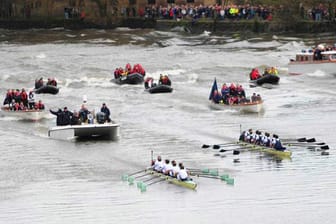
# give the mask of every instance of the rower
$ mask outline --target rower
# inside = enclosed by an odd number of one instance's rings
[[[183,164],[181,162],[179,165],[180,170],[177,175],[177,179],[181,181],[187,181],[188,179],[188,174],[186,169],[185,169]]]
[[[267,142],[268,139],[266,135],[267,133],[266,131],[263,135],[263,132],[260,137],[260,145],[265,146],[266,146]]]
[[[161,172],[162,168],[163,168],[163,164],[161,156],[158,156],[156,161],[154,163],[152,167],[154,171]]]
[[[180,169],[177,165],[176,161],[174,160],[170,163],[172,164],[172,168],[169,172],[169,176],[174,177],[176,177],[178,173],[180,170]]]
[[[170,164],[170,160],[169,159],[165,159],[165,162],[161,171],[163,174],[167,175],[169,174],[169,170],[170,172],[173,168],[172,164]]]
[[[257,130],[254,136],[254,144],[256,145],[260,145],[261,141],[261,139],[262,133],[258,130]]]

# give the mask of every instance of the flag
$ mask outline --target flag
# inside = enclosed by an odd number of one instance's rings
[[[215,78],[213,83],[211,91],[209,96],[209,100],[212,100],[213,98],[214,92],[217,90],[218,91],[217,85],[216,78]]]

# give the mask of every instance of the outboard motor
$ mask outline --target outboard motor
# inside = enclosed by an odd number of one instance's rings
[[[97,112],[99,113],[96,113],[96,119],[99,124],[101,124],[105,123],[106,119],[105,113],[101,112]]]

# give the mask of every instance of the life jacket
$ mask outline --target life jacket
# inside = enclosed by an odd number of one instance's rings
[[[24,101],[28,99],[28,96],[26,92],[21,92],[21,100]]]
[[[128,72],[130,72],[132,69],[131,65],[129,64],[131,63],[127,63],[125,67],[125,70]]]
[[[260,76],[259,71],[257,69],[253,69],[251,72],[250,77],[251,80],[255,80],[259,78]]]

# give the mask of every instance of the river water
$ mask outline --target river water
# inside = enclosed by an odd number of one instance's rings
[[[111,110],[111,118],[121,125],[121,138],[117,141],[81,141],[48,139],[48,128],[55,126],[55,117],[51,115],[39,122],[28,122],[9,117],[1,117],[0,137],[1,145],[0,174],[0,223],[205,223],[285,223],[334,223],[336,203],[336,184],[335,129],[336,77],[319,71],[299,76],[288,76],[287,63],[300,50],[316,44],[336,42],[334,34],[322,34],[318,39],[311,36],[213,34],[206,32],[200,35],[193,35],[178,29],[170,32],[125,29],[72,31],[60,29],[15,31],[0,30],[0,90],[4,97],[7,88],[32,88],[36,77],[56,77],[61,88],[58,95],[36,95],[36,99],[42,99],[48,110],[66,106],[71,110],[80,108],[83,95],[87,95],[89,108],[98,110],[104,101]],[[282,138],[314,137],[320,142],[326,142],[330,148],[330,155],[322,156],[321,152],[299,147],[291,147],[293,154],[291,160],[276,160],[256,152],[244,152],[235,156],[228,152],[216,157],[214,149],[201,149],[202,144],[216,144],[234,141],[238,138],[239,132],[249,128],[264,130],[277,134]],[[220,173],[227,173],[236,181],[233,186],[215,179],[194,177],[199,187],[194,191],[163,182],[148,186],[146,192],[140,192],[137,187],[121,180],[122,175],[138,171],[146,167],[151,159],[151,151],[156,155],[184,162],[187,168],[206,169],[218,169]],[[208,96],[215,76],[218,84],[236,82],[243,84],[248,95],[257,92],[265,99],[265,110],[258,115],[242,114],[232,111],[214,111],[208,108]],[[169,74],[174,90],[172,94],[151,95],[144,91],[143,86],[120,86],[110,82],[116,67],[123,66],[128,62],[132,64],[141,63],[150,77],[158,78],[160,73]],[[281,75],[280,85],[272,89],[248,87],[248,74],[252,67],[277,66]],[[232,162],[239,157],[240,163]]]

